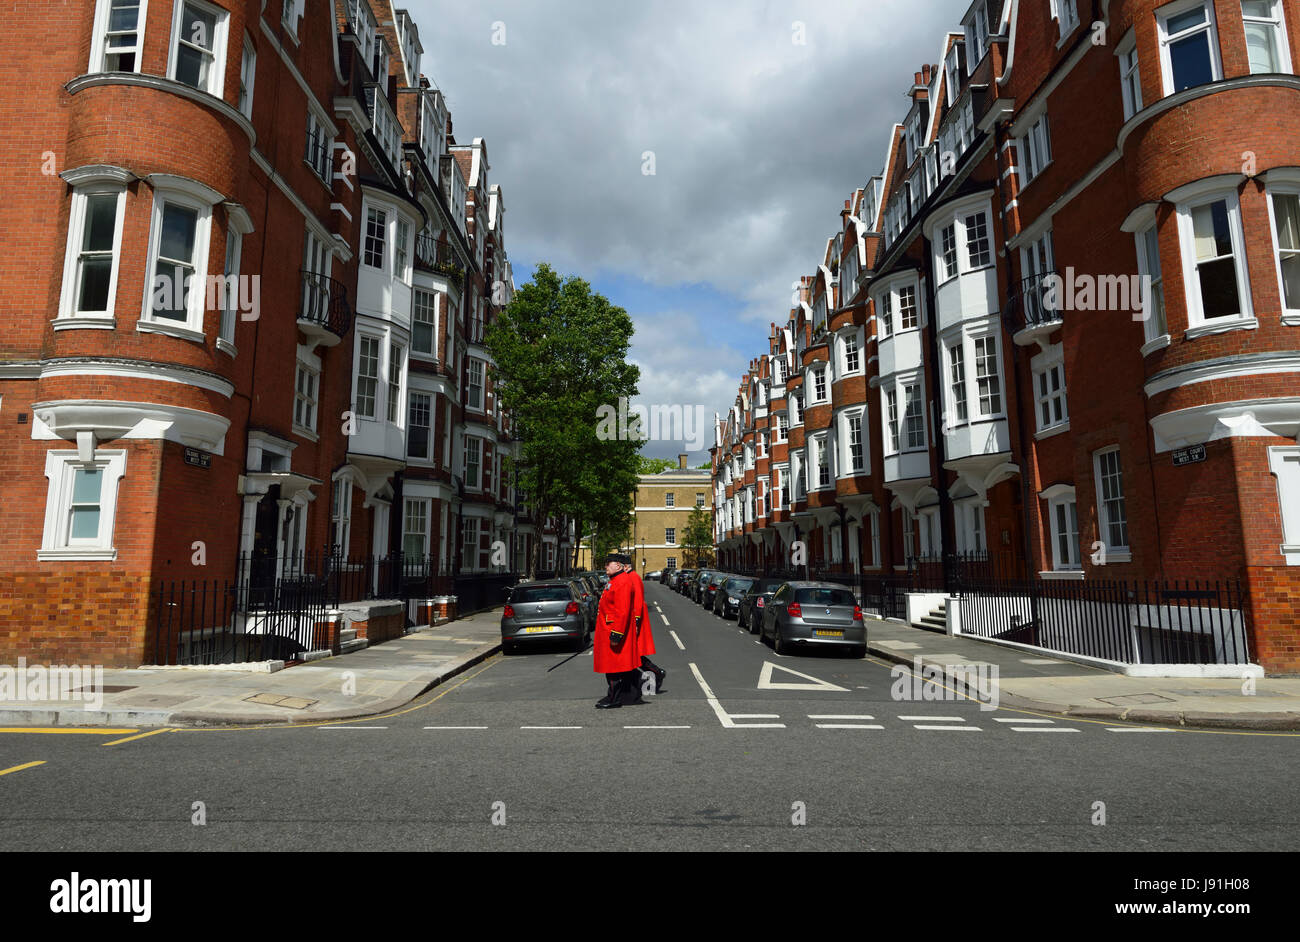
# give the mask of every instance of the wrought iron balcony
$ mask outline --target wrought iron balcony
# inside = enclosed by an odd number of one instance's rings
[[[302,305],[298,317],[298,324],[305,334],[324,346],[333,346],[339,343],[351,328],[352,314],[346,286],[341,281],[303,269],[301,273],[302,279]]]
[[[416,264],[423,268],[446,276],[456,282],[462,281],[465,274],[464,268],[459,264],[451,245],[445,240],[435,239],[426,232],[417,236],[416,245]]]
[[[1048,334],[1060,327],[1063,322],[1059,293],[1060,282],[1054,271],[1046,271],[1021,280],[1019,293],[1011,297],[1007,312],[1008,326],[1017,344],[1024,345],[1033,343],[1038,337]],[[1055,293],[1050,289],[1055,286]]]

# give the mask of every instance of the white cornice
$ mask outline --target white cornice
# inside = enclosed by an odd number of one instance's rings
[[[1148,398],[1169,390],[1199,383],[1244,376],[1290,373],[1300,373],[1300,352],[1252,354],[1228,357],[1194,363],[1157,373],[1146,382],[1144,389]]]
[[[1300,397],[1277,397],[1205,404],[1162,414],[1151,418],[1155,453],[1162,453],[1193,444],[1203,444],[1225,438],[1238,437],[1280,437],[1294,440],[1300,429]]]
[[[1170,191],[1164,195],[1164,200],[1177,205],[1200,197],[1220,192],[1235,190],[1246,180],[1246,175],[1239,173],[1208,176],[1185,184]]]
[[[212,373],[180,366],[137,360],[78,357],[46,360],[39,363],[39,375],[41,379],[59,376],[107,376],[177,383],[216,392],[229,400],[234,391],[233,383]]]
[[[7,380],[32,380],[40,378],[41,366],[40,361],[18,361],[14,362],[0,363],[0,379]]]
[[[224,454],[224,441],[231,420],[216,414],[165,404],[102,400],[63,400],[33,403],[32,439],[37,440],[76,440],[78,432],[92,431],[99,442],[121,438],[173,441],[220,455]]]
[[[226,197],[215,189],[195,179],[179,175],[163,173],[150,173],[143,178],[152,188],[167,191],[179,192],[199,200],[210,206],[226,201]]]
[[[106,72],[83,75],[73,79],[64,86],[70,94],[75,94],[87,88],[111,85],[127,85],[154,89],[189,99],[209,107],[240,127],[248,138],[251,146],[256,143],[256,133],[250,121],[236,109],[221,99],[180,82],[160,76],[139,73],[117,72]]]
[[[1121,129],[1117,137],[1116,152],[1122,152],[1129,136],[1141,125],[1160,114],[1197,99],[1241,88],[1273,86],[1300,90],[1300,77],[1273,75],[1254,75],[1240,77],[1198,86],[1163,97],[1132,116]]]
[[[111,183],[123,186],[138,178],[132,171],[115,165],[97,164],[91,164],[62,171],[59,176],[70,185],[77,187],[92,183]]]

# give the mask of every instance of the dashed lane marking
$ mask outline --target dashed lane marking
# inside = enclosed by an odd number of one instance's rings
[[[424,730],[485,730],[490,727],[485,726],[425,726]]]
[[[873,720],[876,718],[872,715],[856,715],[834,714],[809,714],[808,718],[816,720]]]
[[[875,724],[841,724],[819,723],[814,725],[820,729],[884,729],[883,725]]]
[[[665,626],[671,625],[666,616],[661,613],[660,614]]]
[[[1029,724],[1050,724],[1055,721],[1048,719],[1033,719],[1016,717],[1014,718],[997,718],[995,717],[993,721],[1006,724],[1014,723]]]
[[[981,727],[967,726],[939,725],[916,725],[912,728],[919,730],[946,731],[981,731]]]
[[[689,729],[693,727],[686,725],[625,725],[623,729]]]
[[[685,650],[685,646],[681,640],[678,636],[675,631],[670,630],[670,634],[680,650]]]
[[[520,730],[552,730],[575,729],[582,729],[582,726],[520,726]]]
[[[322,730],[328,730],[332,729],[341,730],[387,730],[388,726],[323,726],[318,728]]]
[[[948,722],[966,722],[963,717],[940,716],[918,715],[899,715],[898,719],[905,721],[925,721]]]
[[[1051,726],[1011,726],[1010,729],[1017,732],[1043,732],[1048,733],[1071,732],[1081,732],[1076,728]]]

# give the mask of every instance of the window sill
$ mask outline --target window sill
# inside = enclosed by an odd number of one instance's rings
[[[1230,318],[1221,318],[1211,321],[1204,322],[1188,328],[1184,335],[1188,341],[1203,336],[1227,332],[1235,330],[1250,330],[1257,329],[1259,325],[1257,318],[1253,317],[1234,317]]]
[[[233,343],[223,338],[219,338],[216,342],[216,346],[218,350],[227,354],[233,358],[237,357],[237,349]]]
[[[1143,357],[1147,356],[1156,351],[1170,346],[1171,342],[1170,334],[1166,333],[1145,343],[1141,346],[1140,353]]]
[[[292,428],[292,434],[312,442],[319,442],[319,435],[315,432],[300,426],[294,425]]]
[[[1040,579],[1047,581],[1084,581],[1086,578],[1086,573],[1081,569],[1076,570],[1064,569],[1058,570],[1042,571],[1038,573]]]
[[[1105,565],[1116,563],[1127,563],[1132,561],[1131,551],[1127,549],[1107,549],[1105,553]]]
[[[203,345],[206,341],[204,334],[187,326],[158,321],[142,321],[137,323],[137,331],[141,332],[163,334],[180,339],[192,341]]]
[[[50,549],[39,550],[37,554],[38,561],[112,561],[116,559],[117,553],[115,548],[102,549],[86,547],[78,547],[76,548]]]
[[[1282,314],[1281,323],[1285,326],[1300,326],[1300,311],[1287,311]]]
[[[55,330],[85,329],[106,329],[111,330],[115,328],[115,319],[113,315],[100,316],[88,315],[55,318],[52,323]]]
[[[1070,421],[1066,421],[1058,425],[1052,426],[1035,433],[1034,437],[1036,441],[1041,441],[1061,434],[1070,430]]]

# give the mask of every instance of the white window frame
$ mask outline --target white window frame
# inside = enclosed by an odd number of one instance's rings
[[[481,545],[480,518],[471,516],[462,516],[461,521],[462,553],[461,563],[463,571],[478,571],[479,566]]]
[[[1155,10],[1161,61],[1161,73],[1163,93],[1166,97],[1175,93],[1172,63],[1169,50],[1172,41],[1192,35],[1194,31],[1187,31],[1174,37],[1168,35],[1167,26],[1170,19],[1198,8],[1206,10],[1208,24],[1205,28],[1209,34],[1208,48],[1210,59],[1212,82],[1223,80],[1224,75],[1218,39],[1217,21],[1212,0],[1180,0]]]
[[[114,543],[115,522],[120,480],[125,474],[126,450],[100,450],[93,451],[88,462],[79,451],[46,451],[45,475],[48,480],[42,545],[36,556],[40,561],[62,561],[83,560],[110,561],[116,559],[117,553]],[[70,536],[72,495],[76,469],[93,467],[103,473],[99,503],[99,527],[95,539],[80,538],[75,540]]]
[[[462,476],[466,491],[482,491],[483,439],[473,435],[465,435],[462,450]],[[472,482],[469,474],[471,462],[470,457],[470,442],[477,442],[478,454],[478,460],[474,463],[476,467],[475,476]]]
[[[290,36],[296,43],[298,39],[298,24],[304,12],[304,0],[282,0],[282,22],[288,31]]]
[[[1104,496],[1102,458],[1111,454],[1120,454],[1120,446],[1111,446],[1093,452],[1093,467],[1096,496],[1096,516],[1098,527],[1098,539],[1105,544],[1106,558],[1108,562],[1127,562],[1131,560],[1131,535],[1128,531],[1129,525],[1129,517],[1127,511],[1127,494],[1124,487],[1122,454],[1118,461],[1119,482],[1120,488],[1119,500],[1122,506],[1124,535],[1128,541],[1123,544],[1111,544],[1110,539],[1112,525],[1116,522],[1111,519]]]
[[[138,329],[164,332],[202,342],[205,310],[212,211],[212,202],[184,190],[172,188],[160,182],[155,182],[151,212],[151,226],[145,274],[145,294]],[[186,309],[186,320],[181,322],[168,318],[154,317],[153,310],[154,282],[160,246],[163,218],[168,204],[196,211],[195,235],[192,259],[193,271]]]
[[[1022,159],[1019,163],[1021,188],[1027,187],[1031,182],[1039,177],[1053,162],[1049,118],[1045,110],[1027,128],[1024,135],[1017,140],[1017,152]]]
[[[1051,0],[1051,17],[1058,22],[1059,34],[1058,49],[1078,27],[1080,23],[1076,0]]]
[[[385,374],[386,383],[385,396],[385,416],[387,423],[399,428],[404,427],[405,414],[401,407],[405,402],[405,372],[404,368],[405,356],[405,349],[403,345],[395,342],[390,338],[387,348],[388,357]]]
[[[324,118],[309,104],[307,111],[304,161],[324,185],[331,186],[333,179],[334,136],[330,131],[328,120]],[[314,139],[318,144],[315,151],[311,150]]]
[[[1075,487],[1065,485],[1055,485],[1041,493],[1040,498],[1046,500],[1053,571],[1061,572],[1082,570],[1077,501]],[[1067,515],[1067,524],[1071,518],[1075,529],[1063,531],[1057,514],[1063,509]],[[1066,554],[1061,556],[1061,541],[1063,536],[1067,537]]]
[[[840,344],[841,354],[841,375],[845,376],[858,374],[862,372],[862,351],[857,329],[855,329],[842,335]],[[852,356],[856,362],[854,365],[850,365],[849,356]]]
[[[320,401],[320,382],[321,366],[319,358],[313,354],[306,354],[300,350],[296,365],[295,376],[292,427],[298,431],[304,431],[314,436],[316,432]],[[305,373],[311,380],[311,395],[303,395],[301,378]],[[310,409],[310,421],[300,421],[300,413],[306,409]],[[300,403],[306,403],[300,411]]]
[[[869,454],[869,440],[867,434],[867,417],[865,405],[843,410],[838,416],[839,452],[844,458],[837,469],[841,476],[851,476],[864,475],[868,472],[870,459]],[[860,463],[853,462],[852,422],[855,418],[858,422],[858,444],[860,453]]]
[[[112,0],[98,0],[94,20],[88,73],[100,73],[110,71],[107,67],[108,44],[108,29],[112,4]],[[137,38],[134,47],[119,47],[113,54],[118,55],[133,49],[135,57],[134,67],[130,73],[140,73],[148,13],[148,0],[139,0],[135,33]]]
[[[675,531],[676,527],[665,527],[665,545],[672,546],[676,545]]]
[[[1288,566],[1300,566],[1300,446],[1273,446],[1268,449],[1269,471],[1276,477],[1283,542],[1279,548]]]
[[[334,542],[330,548],[334,555],[346,558],[350,548],[350,521],[352,502],[352,492],[353,482],[350,474],[342,471],[333,476],[331,498],[331,537]]]
[[[402,527],[402,552],[407,559],[413,555],[419,558],[427,558],[430,554],[432,503],[431,499],[426,497],[405,497],[403,504]],[[412,537],[420,537],[421,547],[420,552],[413,554],[408,550],[408,540]],[[412,529],[413,524],[422,524],[422,529]]]
[[[1289,47],[1289,38],[1285,20],[1285,12],[1281,0],[1268,0],[1271,4],[1271,15],[1267,17],[1258,17],[1246,14],[1243,2],[1242,10],[1244,35],[1246,26],[1250,24],[1268,25],[1272,27],[1272,34],[1279,67],[1276,72],[1256,72],[1249,62],[1250,50],[1247,38],[1247,60],[1250,74],[1287,74],[1293,72],[1293,67]]]
[[[120,268],[126,192],[125,183],[101,179],[75,186],[72,193],[60,303],[54,327],[73,326],[90,326],[111,327],[115,326],[115,306]],[[77,308],[80,292],[81,248],[85,235],[86,217],[91,196],[114,196],[116,200],[111,269],[105,310],[78,312]]]
[[[436,360],[438,355],[440,292],[420,287],[414,287],[412,297],[412,323],[410,356],[417,359]],[[431,342],[429,351],[416,349],[416,325],[426,325],[430,325]],[[422,320],[415,315],[423,310],[418,298],[422,295],[427,296],[432,302],[424,308],[433,315],[431,321]]]
[[[972,75],[977,67],[989,50],[990,45],[989,41],[992,27],[989,21],[987,3],[981,2],[972,12],[970,23],[964,25],[967,53],[967,74]]]
[[[825,364],[818,364],[811,367],[808,372],[808,383],[811,395],[809,401],[809,405],[823,404],[829,401],[829,381]]]
[[[435,441],[434,426],[436,415],[436,397],[433,392],[425,390],[409,390],[407,396],[407,447],[406,451],[407,459],[423,462],[428,462],[432,460],[432,452]],[[413,421],[414,413],[414,402],[417,396],[428,400],[427,415],[427,424],[417,426],[428,430],[425,449],[423,453],[411,453],[411,435],[416,426]]]
[[[482,411],[484,399],[486,370],[483,361],[476,358],[470,357],[467,363],[466,408],[475,411]],[[478,379],[475,383],[475,366],[477,366]]]
[[[363,214],[364,222],[361,234],[361,246],[362,264],[366,267],[385,272],[389,270],[388,256],[390,240],[388,230],[392,210],[387,206],[367,204]],[[381,262],[377,265],[370,260],[374,253],[368,243],[376,240],[380,241],[378,255]],[[371,214],[379,216],[378,235],[371,235]]]
[[[1117,62],[1120,73],[1124,115],[1126,121],[1143,109],[1143,102],[1141,82],[1140,60],[1137,51],[1135,30],[1130,29],[1116,49]]]
[[[985,511],[990,501],[976,497],[954,500],[955,533],[958,553],[965,554],[988,554],[987,527]]]
[[[1197,194],[1176,203],[1188,323],[1187,338],[1239,328],[1257,328],[1258,323],[1254,316],[1239,199],[1235,182],[1207,189],[1201,188]],[[1198,209],[1221,201],[1226,202],[1230,238],[1241,311],[1234,315],[1207,319],[1204,314],[1195,248],[1193,214]]]
[[[1069,428],[1067,381],[1064,366],[1064,344],[1056,344],[1034,357],[1031,363],[1031,377],[1036,427],[1039,434],[1059,432]],[[1053,373],[1059,374],[1059,388],[1055,390],[1049,388]],[[1045,422],[1043,414],[1045,406],[1050,415]],[[1049,387],[1046,392],[1042,388],[1045,380]],[[1060,418],[1054,416],[1059,404]]]
[[[211,50],[212,60],[207,86],[196,88],[217,98],[223,98],[230,15],[228,11],[203,0],[174,0],[173,19],[169,50],[167,78],[173,81],[180,81],[177,77],[178,55],[185,5],[192,4],[209,14],[215,14],[216,22]],[[187,38],[186,45],[194,45]]]
[[[251,120],[255,86],[257,54],[256,49],[249,35],[245,32],[241,52],[240,85],[237,95],[237,106],[239,111]]]
[[[353,409],[358,417],[374,420],[378,418],[380,405],[380,387],[383,382],[383,349],[384,339],[382,335],[362,333],[358,332],[355,347],[353,371],[354,381]],[[374,375],[360,373],[362,362],[363,348],[367,341],[372,341],[376,346],[374,358]],[[362,411],[361,383],[363,379],[374,382],[374,390],[370,397],[371,403],[371,412]]]
[[[1295,168],[1284,175],[1276,171],[1271,172],[1267,181],[1265,196],[1269,214],[1271,238],[1279,291],[1279,300],[1282,311],[1282,323],[1290,325],[1300,325],[1300,291],[1297,294],[1294,307],[1288,301],[1282,266],[1282,250],[1280,242],[1280,233],[1274,197],[1280,196],[1295,199],[1300,209],[1300,168]],[[1297,253],[1297,260],[1296,264],[1300,264],[1300,253]]]
[[[1168,344],[1169,340],[1165,294],[1165,279],[1159,254],[1158,229],[1153,220],[1149,225],[1135,232],[1135,241],[1138,269],[1144,285],[1149,282],[1151,289],[1144,294],[1144,344],[1142,350],[1144,356]]]

